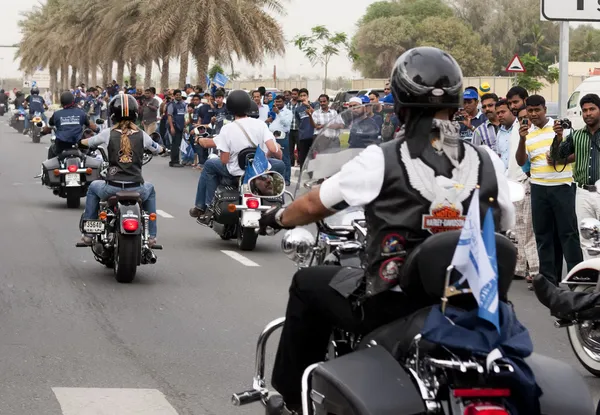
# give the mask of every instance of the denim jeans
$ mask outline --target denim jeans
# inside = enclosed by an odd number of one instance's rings
[[[98,215],[100,201],[105,200],[119,192],[124,191],[138,192],[143,202],[143,209],[148,213],[156,213],[156,195],[154,187],[151,183],[147,182],[140,186],[124,189],[110,185],[103,180],[96,180],[91,183],[87,191],[85,209],[83,215],[83,219],[90,220],[97,219]],[[149,237],[157,237],[157,226],[156,221],[149,221]]]
[[[198,181],[198,183],[195,203],[195,207],[201,210],[205,210],[212,202],[214,195],[222,177],[234,178],[229,172],[226,165],[222,163],[219,158],[213,158],[208,160],[204,163],[204,167]],[[269,161],[273,170],[283,175],[285,172],[285,164],[280,160],[270,158]]]
[[[277,143],[282,147],[282,155],[283,153],[282,161],[284,164],[285,168],[283,176],[285,180],[286,185],[289,185],[291,178],[291,162],[289,148],[289,138],[287,137],[283,139],[276,139]]]
[[[29,129],[30,121],[31,123],[31,117],[32,119],[34,115],[33,114],[29,114],[25,116],[24,123],[24,129]],[[41,115],[42,120],[47,124],[48,122],[47,118],[44,112]]]

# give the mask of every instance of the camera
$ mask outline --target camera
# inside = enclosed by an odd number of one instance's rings
[[[460,122],[465,120],[465,116],[461,114],[458,113],[454,115],[453,120],[453,121]]]
[[[556,121],[561,126],[563,130],[572,129],[572,124],[570,120],[565,118],[566,119],[560,119]]]

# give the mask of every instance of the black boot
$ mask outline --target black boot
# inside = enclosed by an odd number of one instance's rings
[[[577,315],[584,312],[587,318],[600,318],[600,292],[574,292],[570,290],[557,287],[549,281],[543,275],[539,274],[533,280],[533,286],[537,297],[542,304],[550,309],[551,314],[556,317],[561,319],[572,320],[576,319]]]
[[[301,406],[295,407],[287,407],[281,395],[270,395],[266,402],[266,415],[302,415],[302,411]]]

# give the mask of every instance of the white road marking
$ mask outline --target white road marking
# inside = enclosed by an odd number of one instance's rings
[[[23,184],[24,183],[16,182],[11,184],[14,186],[22,186]]]
[[[246,266],[251,267],[260,267],[260,265],[256,263],[242,255],[237,252],[233,251],[225,250],[221,250],[224,254]]]
[[[165,218],[173,218],[175,217],[162,210],[159,210],[157,209],[156,213],[162,217]]]
[[[178,415],[176,410],[171,405],[160,391],[153,389],[122,389],[100,388],[66,388],[58,387],[52,389],[61,407],[63,415],[146,415]]]

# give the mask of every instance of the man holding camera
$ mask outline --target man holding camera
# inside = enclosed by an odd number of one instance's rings
[[[486,122],[487,118],[485,114],[478,109],[479,99],[477,88],[473,87],[467,87],[464,92],[463,97],[463,101],[464,108],[460,108],[455,116],[454,120],[460,122],[460,137],[468,142],[472,142],[474,132],[478,127]]]
[[[580,101],[583,119],[586,125],[584,128],[571,132],[565,139],[563,135],[564,129],[571,129],[570,120],[559,120],[554,126],[555,136],[549,161],[554,160],[566,159],[570,162],[574,162],[573,171],[573,178],[577,185],[576,198],[576,209],[577,219],[579,223],[586,218],[600,219],[600,195],[596,184],[600,178],[600,97],[595,94],[586,94]],[[584,260],[591,258],[584,248],[583,253]],[[581,240],[583,246],[587,245],[587,241]]]

